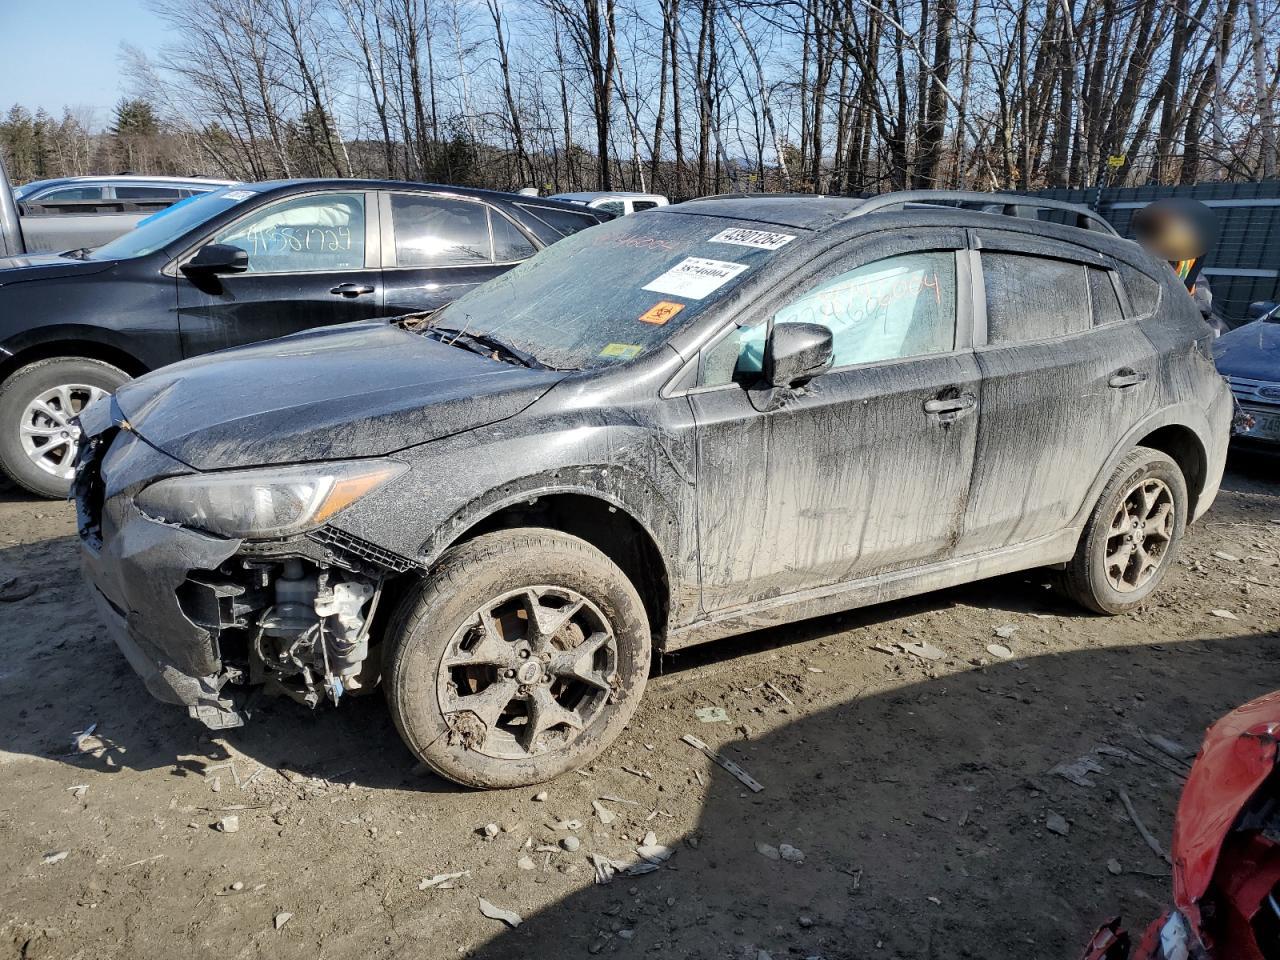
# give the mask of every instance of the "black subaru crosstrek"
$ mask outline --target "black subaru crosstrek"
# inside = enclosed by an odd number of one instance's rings
[[[609,214],[567,203],[498,192],[414,183],[347,179],[238,184],[182,201],[141,222],[137,228],[97,248],[0,258],[0,472],[35,494],[66,497],[78,441],[74,418],[86,405],[133,377],[177,360],[314,327],[438,308],[569,234],[611,218]]]
[[[432,315],[342,325],[179,363],[127,384],[80,416],[86,437],[76,481],[84,564],[103,619],[151,692],[216,728],[244,723],[260,686],[315,706],[381,682],[404,742],[432,769],[465,785],[496,787],[540,782],[588,761],[616,737],[640,701],[653,652],[1026,568],[1056,566],[1067,591],[1092,611],[1122,613],[1146,600],[1172,566],[1185,529],[1217,496],[1233,405],[1211,358],[1212,335],[1172,271],[1083,209],[1018,197],[912,192],[873,199],[713,198],[628,217],[570,237]],[[1073,224],[986,211],[1028,211],[1036,205]]]

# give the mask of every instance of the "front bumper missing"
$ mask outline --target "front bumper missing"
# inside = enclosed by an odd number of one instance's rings
[[[223,671],[214,633],[190,620],[179,605],[177,590],[193,572],[215,570],[238,550],[242,541],[221,539],[144,516],[126,497],[114,497],[104,505],[100,538],[82,538],[82,567],[89,582],[100,619],[152,695],[164,702],[186,706],[189,714],[214,730],[243,725],[246,714],[221,692],[228,675]]]

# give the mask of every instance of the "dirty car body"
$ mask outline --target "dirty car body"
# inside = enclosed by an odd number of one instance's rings
[[[151,691],[216,727],[244,721],[244,687],[263,683],[313,705],[389,675],[393,713],[411,747],[446,775],[479,785],[525,782],[555,774],[539,757],[573,753],[642,689],[648,653],[1021,569],[1072,562],[1118,470],[1139,484],[1118,517],[1151,492],[1145,523],[1166,527],[1165,542],[1112,570],[1147,588],[1174,531],[1203,513],[1217,495],[1232,401],[1208,354],[1211,335],[1167,267],[1110,233],[927,203],[866,212],[858,200],[756,198],[696,201],[613,222],[567,239],[424,321],[373,321],[326,328],[174,365],[135,381],[82,415],[86,443],[76,481],[86,571],[105,620]],[[1164,481],[1133,468],[1135,449],[1161,460]],[[485,771],[467,775],[465,750],[487,754]],[[442,726],[415,727],[413,698]],[[558,549],[569,557],[562,572],[537,566]],[[449,607],[477,582],[472,614]],[[1158,488],[1181,497],[1156,507]]]
[[[1095,937],[1083,960],[1226,960],[1274,960],[1280,956],[1280,782],[1276,769],[1280,731],[1280,692],[1273,692],[1242,706],[1219,720],[1209,729],[1183,789],[1175,819],[1171,853],[1173,868],[1173,905],[1169,912],[1152,922],[1134,952],[1118,919],[1108,923]]]

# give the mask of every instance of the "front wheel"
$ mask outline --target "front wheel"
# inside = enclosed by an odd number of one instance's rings
[[[652,644],[645,609],[633,585],[613,562],[584,540],[551,530],[515,529],[486,534],[448,550],[428,579],[404,599],[388,628],[385,676],[390,711],[405,742],[422,761],[442,776],[466,786],[488,788],[525,786],[547,780],[589,762],[618,736],[638,706],[646,682]]]
[[[103,361],[78,357],[54,357],[33,362],[17,370],[0,385],[0,469],[18,484],[36,495],[52,498],[65,498],[69,491],[80,432],[73,420],[89,404],[112,393],[130,378],[125,372]]]
[[[1121,614],[1134,609],[1156,590],[1172,566],[1187,523],[1188,499],[1185,480],[1177,463],[1161,451],[1138,446],[1124,458],[1104,489],[1083,533],[1077,552],[1064,573],[1063,584],[1066,594],[1089,609],[1106,614]]]

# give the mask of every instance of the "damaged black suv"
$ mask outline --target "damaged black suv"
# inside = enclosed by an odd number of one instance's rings
[[[1233,405],[1210,357],[1211,332],[1172,272],[1083,208],[1015,196],[909,192],[870,199],[728,197],[685,203],[574,235],[433,315],[347,324],[182,362],[143,377],[81,414],[84,444],[75,481],[84,563],[102,617],[151,692],[215,728],[241,724],[252,711],[251,687],[284,693],[313,706],[380,683],[409,749],[439,773],[466,785],[496,787],[540,782],[590,760],[618,734],[638,706],[653,652],[1021,569],[1055,565],[1068,592],[1096,612],[1123,613],[1145,600],[1170,568],[1185,527],[1212,504],[1221,478]]]

